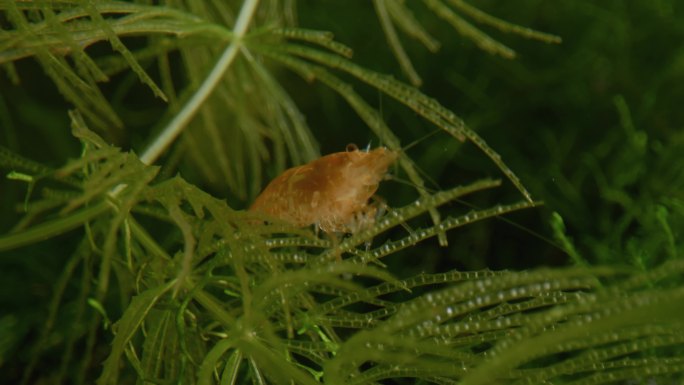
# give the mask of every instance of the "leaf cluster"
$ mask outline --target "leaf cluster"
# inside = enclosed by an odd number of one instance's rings
[[[435,383],[487,383],[493,378],[510,382],[543,381],[572,378],[578,383],[634,378],[640,371],[667,377],[683,372],[682,361],[671,355],[682,345],[680,304],[684,291],[675,284],[684,267],[678,259],[646,274],[623,268],[574,268],[523,272],[491,271],[424,274],[398,279],[382,268],[381,259],[447,229],[531,205],[523,202],[444,219],[439,225],[417,230],[400,239],[367,249],[363,246],[372,238],[406,220],[466,194],[499,185],[492,180],[444,191],[397,210],[368,230],[341,241],[318,238],[308,230],[293,229],[284,224],[254,225],[259,220],[231,208],[177,177],[157,183],[153,181],[159,169],[141,164],[134,155],[108,146],[74,115],[74,131],[84,142],[84,155],[47,176],[75,188],[67,199],[37,201],[35,206],[68,214],[93,207],[99,214],[87,219],[88,232],[62,274],[53,297],[50,314],[27,371],[28,376],[46,352],[46,342],[64,305],[64,287],[82,270],[84,283],[95,279],[96,285],[83,284],[77,300],[76,324],[90,325],[88,331],[70,336],[59,376],[64,379],[84,378],[84,372],[68,372],[76,363],[84,371],[94,351],[74,352],[81,338],[95,339],[101,322],[114,317],[110,298],[116,291],[123,300],[120,318],[111,326],[114,337],[98,383],[118,383],[131,376],[155,382],[180,380],[209,383],[251,378],[255,381],[313,383],[322,378],[331,383],[366,383],[391,378],[422,378]],[[155,238],[152,227],[163,227],[173,233],[171,249]],[[47,230],[65,218],[34,226],[31,231]],[[162,222],[153,226],[141,224],[152,220]],[[75,220],[82,216],[75,213],[66,217]],[[0,243],[5,249],[9,236]]]
[[[442,384],[537,383],[605,384],[681,378],[684,372],[682,259],[676,224],[681,222],[680,176],[675,147],[660,148],[661,157],[648,164],[644,135],[633,125],[625,99],[614,98],[629,145],[621,149],[615,136],[605,152],[593,151],[594,163],[617,159],[601,185],[607,199],[625,209],[616,238],[636,219],[662,229],[662,235],[636,238],[623,251],[639,249],[644,257],[631,264],[594,265],[574,243],[560,215],[554,216],[555,236],[576,266],[523,271],[491,270],[393,271],[391,262],[401,251],[420,258],[419,243],[434,237],[446,246],[447,232],[490,218],[539,206],[523,183],[482,136],[442,103],[415,88],[422,80],[397,32],[404,33],[434,52],[440,45],[423,20],[441,20],[479,49],[510,59],[516,54],[474,24],[546,42],[560,42],[557,37],[508,23],[459,0],[414,2],[374,0],[371,5],[399,68],[414,86],[352,60],[352,48],[335,40],[330,32],[297,27],[294,1],[173,1],[164,3],[1,1],[0,63],[15,84],[25,80],[21,66],[30,57],[72,107],[68,112],[71,133],[82,145],[77,157],[52,167],[29,159],[17,151],[21,131],[5,118],[9,148],[0,147],[0,169],[7,171],[9,183],[27,185],[26,195],[14,194],[11,204],[23,215],[0,240],[3,292],[20,283],[21,273],[49,288],[46,295],[23,294],[0,318],[0,364],[11,381],[62,383],[243,383],[367,384],[412,381]],[[469,141],[492,162],[522,196],[522,201],[457,212],[451,209],[460,199],[493,191],[503,183],[491,178],[431,192],[414,159],[402,152],[398,165],[414,187],[412,202],[390,209],[368,228],[351,235],[325,235],[233,208],[258,192],[265,176],[316,157],[320,149],[283,71],[322,85],[338,95],[385,146],[400,151],[401,139],[363,93],[366,88],[378,92],[450,138],[445,147]],[[194,183],[226,190],[228,201],[216,198]],[[131,113],[143,91],[156,99],[144,101],[144,114]],[[655,205],[642,197],[665,189],[671,192]],[[651,170],[662,170],[676,182],[663,186]],[[625,192],[636,189],[646,174],[652,182],[635,197]],[[607,239],[593,250],[623,245],[622,239]],[[22,299],[40,297],[37,304]],[[42,260],[54,258],[56,267]]]

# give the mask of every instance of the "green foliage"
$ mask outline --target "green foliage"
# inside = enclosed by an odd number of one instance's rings
[[[617,128],[600,140],[563,141],[552,133],[536,132],[532,138],[556,144],[547,169],[572,167],[563,146],[582,145],[584,168],[549,190],[541,177],[519,179],[494,148],[501,148],[519,161],[525,144],[509,138],[499,147],[486,141],[447,106],[428,96],[429,82],[422,56],[400,42],[398,30],[434,52],[441,46],[430,23],[438,20],[480,49],[507,59],[515,52],[466,20],[526,38],[557,43],[560,38],[509,23],[460,0],[412,2],[387,0],[347,7],[355,12],[374,11],[398,67],[413,85],[427,84],[424,92],[384,73],[380,61],[368,65],[352,58],[352,48],[334,39],[331,32],[298,27],[296,22],[335,4],[305,4],[296,10],[292,1],[171,1],[158,6],[143,3],[59,1],[0,1],[0,61],[13,85],[1,83],[0,92],[16,95],[30,89],[30,75],[41,76],[40,87],[59,91],[48,102],[31,93],[29,106],[43,106],[62,98],[70,104],[59,107],[72,129],[52,136],[77,138],[81,146],[78,154],[56,142],[42,143],[9,116],[11,97],[0,99],[3,110],[0,167],[5,173],[0,240],[0,364],[3,380],[15,383],[251,383],[356,384],[417,382],[442,384],[539,383],[604,384],[680,380],[684,372],[684,295],[681,233],[683,213],[682,134],[671,130],[651,134],[634,119],[631,104],[619,93],[611,99]],[[334,124],[365,125],[387,148],[401,150],[402,124],[391,124],[397,113],[427,132],[436,128],[447,135],[420,157],[401,152],[397,173],[409,180],[412,188],[391,198],[391,206],[372,226],[350,235],[321,234],[239,209],[260,190],[265,178],[318,156],[318,141],[334,135]],[[483,238],[478,222],[515,212],[544,212],[525,185],[544,198],[553,211],[549,229],[568,266],[529,263],[523,271],[485,267],[474,270],[410,265],[431,258],[431,237],[468,262],[525,242],[488,231]],[[445,158],[470,141],[506,179],[485,179],[475,170],[475,181],[433,191],[425,187],[453,166]],[[339,112],[322,131],[310,129],[302,109],[321,91],[314,109],[323,109],[330,91],[340,97],[334,103]],[[489,251],[478,253],[452,237],[457,232],[491,243]],[[596,181],[599,201],[571,187],[590,178]],[[387,110],[374,107],[368,89],[387,98]],[[45,133],[67,125],[39,116]],[[325,91],[304,85],[285,70],[326,87]],[[504,182],[516,188],[517,198],[507,199]],[[464,200],[510,202],[460,205]],[[515,16],[528,14],[525,6],[515,6]],[[486,112],[503,115],[505,103]],[[520,259],[538,251],[521,247]],[[450,67],[437,78],[454,79]],[[23,69],[29,59],[41,67]],[[501,62],[501,68],[517,68],[513,62]],[[533,175],[536,164],[522,175]]]

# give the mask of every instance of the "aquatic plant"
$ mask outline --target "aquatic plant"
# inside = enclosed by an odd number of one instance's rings
[[[22,68],[29,59],[37,63],[46,80],[68,103],[68,126],[47,114],[39,119],[54,141],[36,139],[3,113],[6,147],[0,147],[0,167],[7,172],[2,195],[21,213],[5,215],[0,243],[4,304],[0,322],[0,366],[6,381],[30,383],[237,383],[367,384],[411,381],[442,384],[541,383],[602,384],[676,380],[683,376],[684,267],[678,229],[684,205],[677,190],[662,200],[648,222],[662,231],[658,236],[634,238],[629,248],[642,248],[648,258],[617,263],[576,245],[560,214],[552,215],[553,244],[571,264],[499,270],[438,269],[425,271],[395,264],[422,258],[429,241],[453,248],[446,235],[513,212],[539,210],[540,203],[493,148],[454,112],[416,87],[423,81],[396,29],[434,51],[440,46],[423,20],[439,20],[479,49],[510,59],[515,53],[468,21],[526,38],[558,43],[559,38],[502,21],[461,0],[412,2],[388,0],[353,7],[353,13],[374,13],[399,69],[413,86],[353,59],[351,49],[328,32],[298,27],[297,17],[331,11],[321,4],[296,7],[293,1],[244,1],[228,2],[170,2],[159,5],[110,1],[90,2],[1,1],[0,61],[8,78],[21,88],[29,81]],[[267,177],[320,156],[317,141],[329,132],[309,128],[299,105],[318,83],[335,93],[382,144],[401,153],[395,174],[410,185],[372,225],[350,235],[330,236],[237,209],[257,195]],[[470,142],[500,171],[501,179],[482,178],[432,190],[432,171],[402,150],[399,132],[389,126],[385,110],[371,106],[368,88],[420,119],[424,134],[436,129],[446,133],[442,145],[461,149],[461,142]],[[504,189],[510,183],[518,198],[484,206],[459,204],[465,199]],[[624,100],[614,99],[634,148],[640,143]],[[655,165],[673,177],[682,175],[669,148]],[[605,192],[629,188],[647,172],[605,182]],[[618,193],[610,195],[626,207],[655,207],[633,203]],[[81,146],[76,158],[72,149],[77,140]],[[303,85],[292,73],[315,85]],[[32,150],[22,150],[27,139]]]

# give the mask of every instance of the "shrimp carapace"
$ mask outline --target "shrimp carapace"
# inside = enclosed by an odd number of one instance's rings
[[[354,146],[348,146],[347,151],[329,154],[303,165],[288,169],[268,184],[248,210],[265,214],[299,227],[315,225],[327,233],[354,233],[372,224],[375,219],[377,207],[369,203],[369,199],[373,196],[391,164],[397,160],[398,153],[383,147],[368,151],[359,150]]]

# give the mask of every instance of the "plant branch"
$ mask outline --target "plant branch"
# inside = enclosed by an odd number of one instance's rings
[[[19,233],[11,233],[0,237],[0,251],[4,251],[32,244],[67,232],[80,226],[103,213],[108,208],[107,203],[103,202],[92,206],[84,208],[73,214],[63,218],[53,220],[33,227]]]
[[[170,145],[178,136],[191,120],[204,102],[212,92],[235,59],[242,44],[242,40],[248,28],[258,4],[260,0],[245,0],[243,4],[234,28],[233,40],[224,51],[210,73],[196,92],[183,108],[165,128],[162,132],[142,154],[140,158],[143,163],[150,164],[154,162]]]

